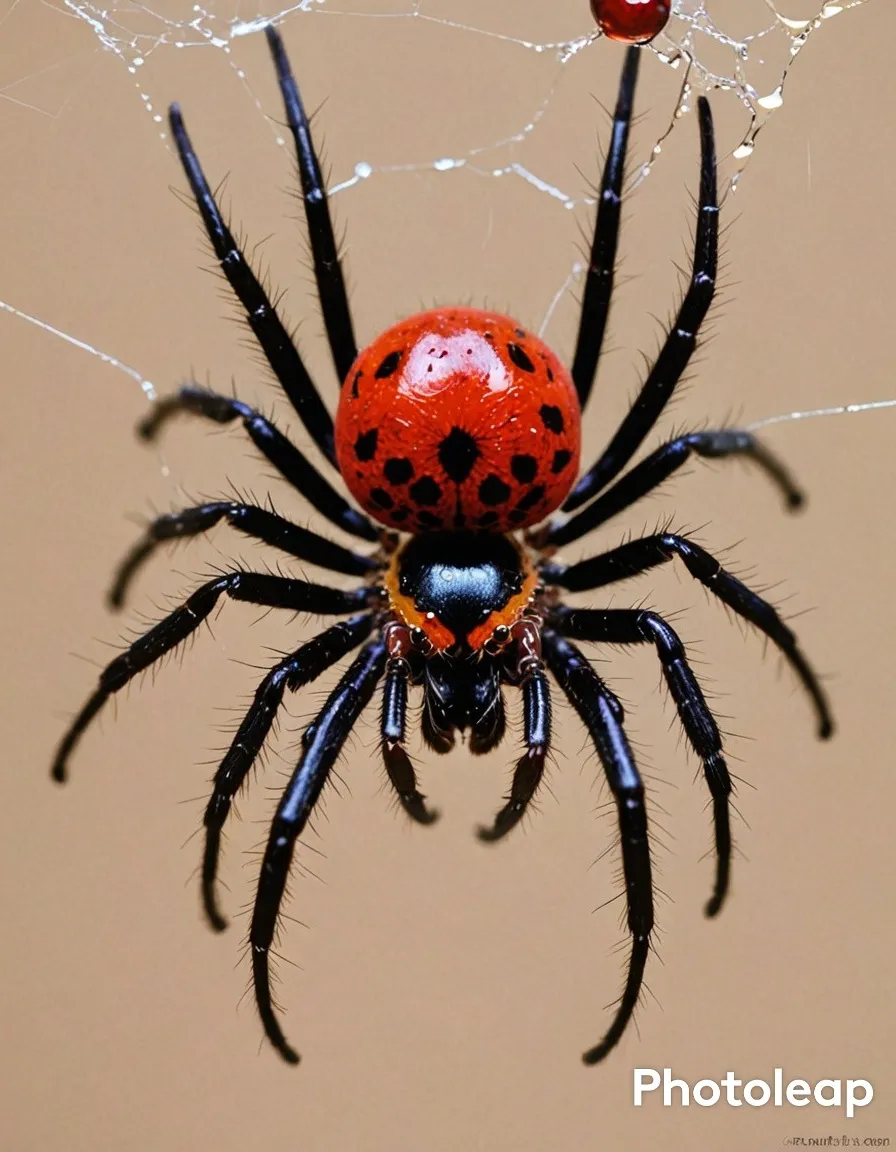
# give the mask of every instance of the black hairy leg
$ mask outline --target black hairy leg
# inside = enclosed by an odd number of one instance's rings
[[[514,770],[510,793],[503,808],[499,811],[490,827],[481,826],[476,832],[483,842],[497,842],[505,836],[519,823],[537,792],[543,776],[546,757],[550,744],[551,704],[549,683],[543,670],[539,669],[530,673],[523,682],[524,734],[525,751],[518,761]]]
[[[571,373],[582,411],[586,407],[593,385],[604,339],[614,287],[625,166],[634,98],[640,59],[640,47],[631,47],[626,53],[612,125],[610,141],[600,183],[597,210],[588,267],[583,290],[578,332]]]
[[[202,867],[202,897],[204,912],[212,928],[221,932],[228,924],[217,904],[216,885],[222,832],[235,796],[243,785],[269,734],[286,691],[294,692],[317,679],[321,674],[369,637],[373,622],[371,614],[361,614],[335,624],[304,644],[295,652],[283,659],[268,672],[256,691],[253,702],[241,723],[215,775],[213,789],[204,816],[205,838]]]
[[[291,442],[262,414],[241,401],[194,386],[185,386],[176,393],[157,402],[149,414],[138,426],[138,434],[145,440],[154,440],[163,426],[174,416],[183,412],[201,416],[220,424],[227,424],[240,419],[254,444],[262,454],[293,487],[319,512],[333,524],[351,534],[372,542],[379,540],[380,532],[370,520],[351,506]]]
[[[697,104],[701,144],[701,164],[697,222],[690,282],[672,327],[630,410],[599,459],[578,481],[563,507],[570,511],[595,495],[619,474],[636,452],[662,412],[686,369],[696,347],[699,331],[714,298],[717,274],[719,213],[717,190],[716,155],[712,116],[708,100],[699,96]]]
[[[742,458],[763,472],[775,485],[783,495],[787,509],[792,511],[803,507],[804,497],[784,464],[749,431],[731,429],[725,430],[688,433],[664,444],[636,465],[580,512],[565,522],[550,526],[540,534],[540,539],[546,546],[559,547],[582,537],[652,492],[694,455],[708,459]]]
[[[490,827],[480,826],[476,832],[483,842],[494,843],[504,838],[523,818],[541,783],[551,742],[552,707],[550,687],[542,657],[540,622],[525,618],[509,630],[513,663],[510,680],[521,687],[523,699],[523,741],[526,749],[514,768],[510,791],[503,808],[499,811]]]
[[[625,985],[613,1019],[602,1040],[583,1055],[585,1063],[594,1064],[603,1059],[617,1044],[632,1017],[639,998],[654,925],[654,900],[649,835],[643,783],[623,727],[624,713],[621,703],[597,674],[579,649],[546,627],[543,634],[544,653],[547,664],[569,701],[584,723],[593,741],[617,807],[631,949]]]
[[[98,687],[75,718],[59,745],[52,767],[52,777],[61,783],[66,779],[68,758],[88,726],[111,696],[122,689],[134,676],[149,667],[191,635],[210,614],[222,594],[260,606],[323,614],[346,614],[366,606],[371,594],[367,587],[348,592],[300,580],[244,571],[234,571],[208,581],[190,595],[185,602],[134,642],[108,665],[100,675]]]
[[[732,791],[732,782],[723,751],[721,734],[698,681],[688,663],[684,647],[678,635],[665,619],[654,612],[642,610],[594,610],[559,607],[549,615],[550,626],[566,637],[577,640],[617,645],[651,643],[655,646],[667,684],[689,743],[702,762],[704,776],[712,799],[716,864],[716,875],[713,893],[705,908],[707,916],[713,917],[720,911],[729,887],[732,844],[730,825],[729,801]]]
[[[247,322],[273,371],[312,439],[327,459],[335,466],[333,419],[325,407],[294,343],[282,322],[274,305],[246,259],[222,215],[190,141],[179,106],[174,103],[169,110],[169,125],[208,238],[224,275],[243,307]]]
[[[291,69],[282,40],[274,25],[268,23],[265,32],[274,61],[289,128],[294,140],[313,265],[321,311],[335,369],[340,383],[345,381],[358,354],[345,284],[329,211],[327,194],[309,123],[297,84]]]
[[[548,563],[541,569],[544,581],[571,591],[588,591],[630,578],[677,557],[681,559],[690,574],[737,614],[748,621],[773,642],[793,669],[809,695],[816,712],[819,738],[826,739],[833,734],[833,722],[826,696],[816,675],[798,646],[796,637],[769,603],[724,569],[710,553],[686,537],[670,533],[661,533],[628,542],[612,550],[569,566]]]
[[[364,576],[380,567],[377,560],[345,548],[314,532],[294,524],[270,510],[233,501],[217,501],[158,517],[148,525],[143,537],[129,551],[117,570],[107,597],[111,606],[117,608],[123,605],[131,581],[161,543],[197,536],[209,530],[222,520],[254,539],[276,548],[294,557],[328,570],[356,576]]]
[[[385,667],[386,649],[382,641],[373,641],[365,646],[329,696],[322,710],[303,735],[301,756],[278,805],[263,858],[251,924],[249,942],[256,1001],[266,1035],[287,1063],[299,1063],[299,1055],[287,1041],[275,1013],[270,986],[270,952],[297,838],[305,827],[345,741],[372,695]]]

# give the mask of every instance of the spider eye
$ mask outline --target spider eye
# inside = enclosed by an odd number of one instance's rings
[[[411,628],[410,632],[411,642],[415,649],[426,655],[432,652],[434,646],[422,627],[416,626]]]
[[[489,639],[485,642],[484,647],[487,652],[492,655],[498,655],[508,643],[511,637],[511,629],[507,626],[502,624],[496,626]]]

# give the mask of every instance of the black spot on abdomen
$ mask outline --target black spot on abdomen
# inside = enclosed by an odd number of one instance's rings
[[[378,380],[390,377],[396,370],[399,364],[402,354],[400,350],[393,352],[386,356],[375,371],[375,376]]]
[[[378,437],[378,430],[374,428],[358,436],[355,443],[354,449],[357,459],[363,462],[367,462],[373,459],[376,452]]]
[[[384,509],[390,509],[394,506],[394,501],[391,495],[383,489],[379,488],[374,488],[370,493],[370,500],[378,507]]]
[[[524,454],[513,455],[511,462],[511,471],[514,477],[518,482],[527,484],[532,482],[535,478],[537,474],[537,461],[533,456]]]
[[[513,343],[508,343],[507,348],[509,357],[515,366],[528,373],[535,373],[535,366],[525,351],[520,345]]]
[[[479,487],[479,498],[483,504],[491,506],[502,504],[509,499],[511,492],[509,486],[492,472],[481,483]]]
[[[540,412],[541,419],[545,427],[550,431],[556,434],[561,434],[564,430],[565,425],[562,412],[557,406],[551,405],[541,405]]]
[[[442,490],[436,481],[430,476],[423,476],[410,487],[409,494],[412,500],[419,505],[435,505],[441,500]]]
[[[559,474],[568,464],[573,456],[570,451],[561,449],[555,452],[552,464],[551,469],[554,474]]]
[[[536,485],[527,492],[516,504],[516,510],[523,512],[527,512],[543,499],[545,492],[545,487],[542,485]]]
[[[480,454],[476,439],[469,433],[458,427],[454,427],[451,431],[440,443],[438,449],[438,457],[445,474],[456,483],[463,483],[469,476]]]
[[[406,458],[399,458],[393,457],[386,460],[383,470],[385,477],[390,483],[398,485],[407,483],[414,476],[414,469],[410,460]]]

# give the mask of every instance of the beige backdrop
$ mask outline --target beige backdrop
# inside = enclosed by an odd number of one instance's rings
[[[840,730],[831,745],[817,743],[808,706],[779,659],[671,567],[611,593],[617,606],[644,600],[675,614],[730,737],[742,815],[732,901],[716,924],[700,914],[712,880],[704,789],[682,741],[652,653],[601,653],[601,668],[626,699],[660,834],[661,933],[638,1023],[605,1066],[584,1070],[579,1052],[600,1037],[621,978],[619,903],[591,912],[615,894],[613,856],[594,862],[614,835],[594,757],[566,708],[558,711],[558,756],[536,818],[497,850],[476,843],[471,830],[499,805],[516,744],[483,760],[418,754],[425,790],[445,814],[436,829],[409,828],[383,791],[373,723],[361,725],[304,851],[282,944],[280,996],[304,1064],[289,1069],[262,1043],[241,953],[246,919],[217,939],[201,923],[194,871],[208,777],[263,669],[311,627],[228,603],[185,654],[128,692],[82,745],[65,792],[46,777],[53,745],[123,634],[132,635],[218,562],[266,558],[226,530],[150,565],[123,619],[108,617],[101,598],[110,570],[148,512],[243,485],[305,521],[308,512],[255,459],[240,434],[183,421],[156,451],[138,447],[131,432],[147,401],[126,375],[18,318],[0,313],[7,411],[0,436],[4,492],[2,895],[0,1145],[11,1152],[432,1150],[656,1147],[773,1150],[793,1136],[896,1137],[896,1062],[892,1051],[893,861],[894,443],[896,412],[782,425],[767,435],[812,493],[806,514],[787,519],[769,485],[738,466],[697,467],[588,545],[595,550],[671,515],[782,603],[831,688]],[[86,23],[45,4],[4,2],[0,32],[4,172],[0,298],[132,365],[167,392],[190,371],[269,407],[275,396],[208,265],[195,218],[168,190],[184,184],[152,118],[178,97],[214,183],[226,175],[234,218],[261,249],[331,404],[335,397],[292,197],[292,165],[253,101],[280,115],[262,36],[234,39],[230,51],[159,45],[140,71],[102,47]],[[432,172],[429,163],[517,133],[543,104],[546,111],[527,143],[481,154],[483,170],[516,160],[579,198],[597,174],[596,138],[617,79],[620,49],[600,42],[562,69],[515,44],[420,21],[337,18],[326,11],[287,17],[283,32],[323,134],[334,180],[349,178],[356,161],[421,169],[379,172],[333,201],[345,230],[356,325],[362,340],[418,305],[464,300],[504,307],[537,326],[570,267],[590,210],[570,212],[519,178]],[[895,7],[874,0],[822,28],[792,73],[785,106],[772,122],[725,217],[725,292],[697,370],[663,429],[893,395]],[[586,434],[591,457],[621,415],[676,292],[674,262],[684,260],[696,180],[696,127],[688,117],[626,212],[624,285]],[[632,1107],[633,1066],[671,1067],[689,1080],[722,1075],[871,1079],[877,1099],[851,1123],[837,1110]],[[232,828],[223,867],[227,908],[241,912],[253,896],[258,847],[302,726],[323,697],[326,684],[292,700],[277,743]],[[539,41],[564,39],[588,27],[583,2],[424,5],[424,10]],[[646,59],[637,150],[642,158],[672,109],[676,78]],[[569,357],[576,306],[564,296],[548,336]],[[726,147],[734,144],[731,98],[716,96]],[[283,403],[281,421],[304,442]]]

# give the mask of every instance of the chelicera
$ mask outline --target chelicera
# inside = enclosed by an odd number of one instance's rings
[[[257,506],[224,499],[158,518],[121,564],[109,595],[120,606],[132,576],[164,541],[199,535],[222,521],[300,561],[355,579],[349,588],[236,569],[208,581],[110,663],[58,747],[52,776],[63,782],[74,746],[110,697],[196,631],[223,595],[269,608],[343,617],[274,665],[265,676],[217,772],[207,809],[201,886],[205,913],[215,930],[225,927],[216,892],[220,837],[232,805],[265,741],[286,691],[297,691],[353,652],[357,653],[302,739],[298,763],[276,809],[261,867],[249,937],[255,995],[266,1035],[286,1061],[299,1061],[282,1030],[270,993],[270,953],[295,846],[348,736],[377,689],[381,689],[381,747],[386,773],[405,812],[423,825],[434,820],[405,747],[409,692],[422,692],[422,734],[431,749],[445,753],[462,733],[476,755],[495,749],[505,734],[505,688],[521,693],[524,745],[506,802],[480,837],[499,841],[520,821],[539,787],[551,742],[552,680],[585,724],[617,804],[631,950],[624,989],[607,1032],[583,1058],[595,1064],[617,1044],[637,1004],[654,928],[654,891],[643,783],[624,729],[623,707],[578,644],[654,645],[688,742],[701,761],[712,804],[716,878],[706,914],[718,914],[729,886],[731,781],[719,730],[677,633],[661,615],[640,609],[565,607],[562,594],[602,589],[678,557],[693,578],[768,637],[794,669],[814,704],[822,738],[833,728],[823,691],[790,630],[773,608],[691,539],[666,531],[633,540],[570,565],[557,552],[648,494],[691,457],[743,457],[772,478],[792,508],[802,499],[783,466],[747,431],[728,429],[679,435],[627,467],[658,419],[689,362],[715,291],[719,210],[713,126],[707,99],[696,102],[702,157],[691,277],[673,324],[626,418],[596,460],[580,475],[580,415],[592,389],[612,295],[626,153],[640,50],[627,48],[604,170],[573,362],[569,372],[541,340],[506,315],[450,307],[410,317],[358,353],[324,186],[306,115],[280,37],[272,26],[266,32],[297,153],[319,297],[341,393],[335,426],[276,310],[224,221],[175,104],[168,113],[174,141],[214,252],[262,351],[320,453],[364,510],[357,509],[267,418],[239,400],[190,385],[158,403],[138,430],[150,440],[177,414],[188,413],[219,424],[240,422],[259,452],[330,524],[370,546],[352,549]]]

